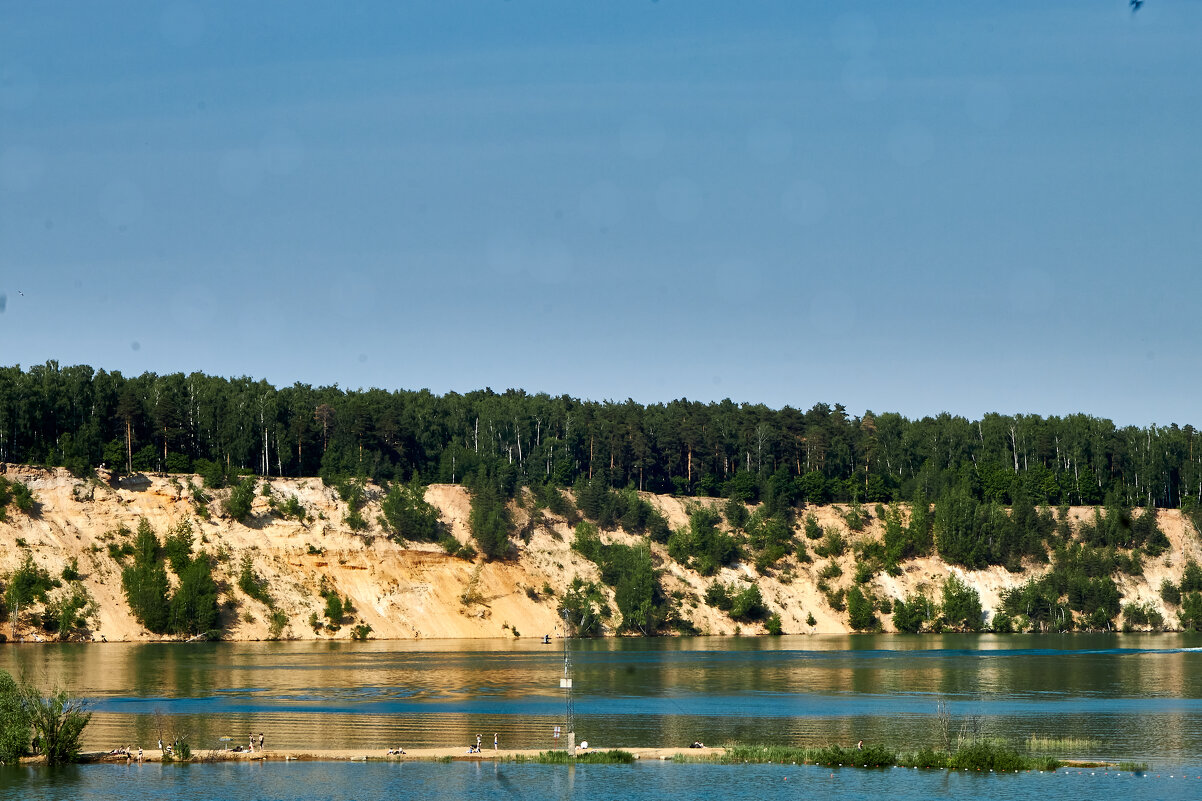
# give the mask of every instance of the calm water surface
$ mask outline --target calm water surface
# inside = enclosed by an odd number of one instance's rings
[[[56,772],[27,770],[19,777],[0,770],[0,800],[66,801],[136,797],[140,801],[286,801],[357,801],[427,799],[490,801],[570,799],[649,801],[653,799],[722,799],[726,801],[768,801],[806,799],[888,799],[899,801],[939,798],[1045,801],[1049,798],[1088,798],[1107,793],[1135,801],[1196,799],[1202,786],[1201,775],[1106,773],[1098,771],[988,775],[936,771],[825,769],[804,766],[768,765],[729,766],[660,764],[552,766],[548,765],[393,763],[275,763],[259,765],[237,764],[115,766],[111,765],[74,766]]]
[[[1032,736],[1073,740],[1047,749],[1061,756],[1141,760],[1168,771],[1202,763],[1202,646],[1202,635],[869,636],[633,639],[573,643],[578,736],[605,747],[737,741],[816,745],[875,740],[903,750],[937,743],[936,704],[946,700],[956,724],[975,720],[986,734],[1023,744]],[[472,640],[424,642],[145,644],[18,646],[0,647],[0,667],[45,684],[61,684],[93,699],[96,713],[87,733],[88,748],[155,743],[154,712],[171,715],[200,749],[219,747],[223,736],[240,743],[249,731],[265,731],[268,748],[380,748],[460,745],[496,730],[504,747],[553,747],[552,729],[563,722],[562,644]],[[124,781],[178,796],[179,767],[120,769],[96,766],[56,775],[53,787]],[[554,785],[563,768],[512,765],[472,791],[477,796],[530,789],[511,775],[540,788],[533,797],[567,797],[582,791]],[[390,784],[400,776],[437,782],[449,794],[462,766],[359,766],[381,797],[397,797]],[[651,788],[678,781],[707,783],[730,769],[713,766],[588,766],[587,771],[618,768]],[[231,798],[237,798],[238,766],[185,767],[210,790],[229,778]],[[22,778],[9,772],[0,787],[46,781],[45,771]],[[869,794],[872,773],[840,783]],[[956,783],[956,797],[973,797],[967,779],[938,778]],[[926,795],[938,795],[933,774],[918,773]],[[342,771],[346,766],[290,766],[280,769]],[[1034,778],[1010,777],[1000,786],[1015,790]],[[462,782],[486,781],[465,767]],[[340,795],[333,789],[323,798],[378,797]],[[1000,797],[996,786],[981,797]]]

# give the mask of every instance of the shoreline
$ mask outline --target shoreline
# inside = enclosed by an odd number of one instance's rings
[[[454,761],[470,762],[511,761],[521,758],[532,759],[552,749],[483,749],[479,752],[468,753],[466,747],[452,746],[448,747],[406,749],[404,754],[387,754],[387,749],[269,749],[254,752],[225,750],[205,751],[193,749],[191,759],[177,761],[181,764],[244,761],[316,761],[320,762],[365,761],[425,762]],[[726,753],[726,747],[689,748],[691,747],[629,747],[617,749],[599,748],[577,749],[578,756],[620,749],[633,755],[635,759],[662,760],[670,761],[679,756],[707,757],[720,756]],[[161,750],[144,750],[142,758],[104,752],[82,752],[78,761],[84,764],[142,762],[164,763]],[[34,764],[45,761],[42,757],[22,758],[22,763]]]
[[[386,749],[286,749],[249,752],[227,750],[193,751],[190,760],[163,760],[160,750],[144,750],[142,759],[106,752],[82,752],[76,764],[131,764],[135,763],[200,764],[223,762],[511,762],[522,761],[536,763],[540,754],[559,751],[555,749],[485,749],[479,752],[469,752],[465,747],[409,748],[402,754],[388,754]],[[726,745],[697,748],[686,747],[642,747],[578,749],[577,757],[620,750],[632,755],[635,761],[659,761],[689,763],[720,763],[729,750]],[[1066,768],[1116,768],[1119,763],[1106,761],[1060,760],[1060,766]],[[44,757],[24,757],[20,763],[33,765],[45,763]],[[848,764],[837,766],[857,769],[879,769],[884,766]],[[963,768],[932,767],[927,769],[957,771]],[[1030,769],[999,772],[1030,772]]]

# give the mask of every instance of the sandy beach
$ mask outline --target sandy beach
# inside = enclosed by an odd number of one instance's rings
[[[522,757],[533,758],[546,749],[483,749],[477,753],[456,747],[406,749],[404,754],[388,754],[387,750],[319,749],[299,749],[254,751],[208,750],[193,749],[191,762],[229,761],[434,761],[450,759],[456,761],[504,761]],[[725,749],[721,747],[689,748],[654,747],[620,748],[634,755],[636,759],[671,760],[677,755],[704,756],[724,753]],[[85,752],[81,756],[80,762],[139,762],[135,749],[132,760],[124,755],[105,752]],[[142,762],[162,762],[163,752],[156,749],[143,751]],[[586,750],[578,748],[578,755],[610,750],[606,747],[591,747]]]

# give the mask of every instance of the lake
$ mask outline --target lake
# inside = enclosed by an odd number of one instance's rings
[[[903,751],[939,742],[939,702],[945,702],[955,732],[964,727],[1023,746],[1035,738],[1051,739],[1038,749],[1064,757],[1146,761],[1153,767],[1138,786],[1202,770],[1202,634],[1077,635],[879,635],[596,640],[572,643],[577,736],[601,747],[680,745],[699,739],[712,745],[732,741],[816,745],[879,742]],[[362,748],[464,746],[478,733],[498,732],[505,748],[554,748],[553,727],[563,723],[562,642],[472,640],[400,642],[29,645],[0,647],[0,667],[45,686],[58,683],[92,699],[95,715],[87,733],[87,748],[155,745],[155,713],[169,716],[197,748],[219,748],[223,736],[240,743],[248,732],[264,731],[269,748]],[[204,798],[241,798],[247,775],[285,784],[256,797],[400,797],[390,783],[435,782],[447,796],[466,783],[479,798],[517,788],[533,797],[585,797],[580,786],[605,775],[603,797],[643,798],[642,791],[675,795],[674,782],[700,789],[732,771],[743,781],[786,782],[785,766],[739,767],[679,765],[579,766],[568,789],[563,766],[493,765],[294,765],[84,766],[56,772],[27,768],[0,774],[0,788],[23,797],[85,797],[96,782],[98,798],[135,786],[139,798],[182,797],[180,783],[202,785]],[[873,795],[873,782],[920,782],[919,798],[954,788],[956,797],[997,797],[999,787],[922,771],[844,771],[835,776],[802,766],[791,780],[839,782],[845,792]],[[297,774],[312,770],[336,783],[349,780],[364,795],[286,795]],[[1016,797],[1041,797],[1049,790],[1032,775],[992,778]]]

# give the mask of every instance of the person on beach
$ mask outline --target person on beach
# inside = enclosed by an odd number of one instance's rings
[[[248,750],[253,753],[254,751],[254,737],[253,733],[248,735],[249,742],[249,746]]]
[[[495,731],[494,736],[494,751],[497,751],[499,747],[498,735]]]
[[[143,751],[142,747],[138,747],[138,761],[141,762],[143,761]]]
[[[477,733],[476,738],[476,744],[475,748],[478,753],[480,750],[482,741],[482,737],[480,733]]]
[[[157,742],[158,748],[158,749],[161,753],[163,750],[163,743],[160,736]]]
[[[258,739],[259,751],[262,752],[263,750],[264,739],[264,735],[261,731]]]

